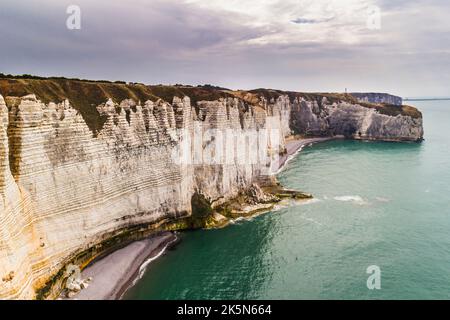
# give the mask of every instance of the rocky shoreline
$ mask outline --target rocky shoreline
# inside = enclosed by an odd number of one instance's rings
[[[160,232],[225,226],[238,217],[249,216],[270,210],[281,202],[312,197],[293,190],[284,190],[273,178],[273,173],[292,156],[288,149],[297,150],[301,145],[286,146],[293,136],[322,137],[342,135],[349,139],[396,141],[421,141],[423,135],[422,114],[414,107],[360,102],[350,95],[338,93],[308,93],[263,89],[246,91],[204,86],[172,86],[86,81],[71,79],[24,79],[0,78],[0,206],[2,230],[0,240],[0,299],[53,299],[58,297],[66,282],[67,265],[83,269],[95,259],[132,242]]]
[[[61,298],[76,300],[114,300],[121,299],[128,289],[132,287],[150,263],[159,257],[170,247],[174,246],[179,240],[175,232],[188,229],[207,228],[219,228],[226,227],[236,219],[253,217],[271,211],[277,205],[286,200],[302,201],[312,199],[311,195],[294,190],[285,189],[274,179],[274,183],[261,187],[254,185],[241,196],[213,209],[207,217],[193,221],[191,217],[185,218],[167,225],[164,229],[174,231],[165,231],[142,240],[135,241],[105,256],[94,260],[81,272],[81,281],[90,280],[87,288],[80,291],[69,293],[71,291],[64,290]],[[306,146],[335,139],[341,137],[320,137],[318,138],[293,138],[286,142],[286,153],[281,157],[276,169],[277,173],[284,168],[290,158],[294,156]],[[68,293],[71,298],[67,298]]]
[[[101,258],[93,262],[81,272],[81,281],[90,280],[87,287],[78,292],[64,290],[61,297],[62,299],[83,300],[115,300],[120,299],[139,277],[142,272],[144,272],[146,264],[160,256],[170,247],[176,243],[178,239],[174,233],[170,232],[165,232],[160,234],[154,235],[142,240],[136,241]]]

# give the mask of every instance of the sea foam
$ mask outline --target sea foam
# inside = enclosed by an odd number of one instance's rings
[[[364,205],[368,203],[360,196],[356,195],[351,195],[349,196],[338,196],[334,197],[335,200],[345,202],[352,202],[359,205]]]

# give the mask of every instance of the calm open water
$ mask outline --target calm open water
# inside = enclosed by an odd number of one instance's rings
[[[422,144],[343,141],[333,141],[305,148],[278,177],[284,185],[314,194],[316,199],[307,204],[292,206],[257,217],[250,221],[241,221],[225,229],[189,232],[181,235],[182,241],[176,248],[151,264],[143,278],[126,295],[126,299],[432,299],[450,299],[450,101],[432,101],[428,102],[414,102],[424,113],[426,141]],[[372,264],[381,268],[381,290],[368,290],[366,268]]]

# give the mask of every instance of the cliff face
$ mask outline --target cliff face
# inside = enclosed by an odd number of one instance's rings
[[[0,299],[54,297],[58,290],[65,265],[74,263],[82,266],[112,244],[149,233],[168,222],[191,215],[193,211],[192,198],[199,194],[212,203],[219,204],[238,195],[243,190],[271,173],[270,168],[284,148],[284,139],[292,133],[318,135],[345,135],[351,138],[418,141],[423,135],[421,114],[415,109],[385,110],[383,106],[363,105],[334,96],[297,94],[271,91],[235,92],[221,90],[166,87],[130,90],[129,97],[108,92],[103,103],[92,102],[92,110],[79,109],[91,105],[67,100],[48,101],[49,96],[36,86],[8,88],[0,86],[5,99],[0,97]],[[48,91],[55,95],[72,95],[68,86]],[[26,95],[19,98],[9,96],[15,89]],[[139,101],[143,96],[150,99]]]
[[[401,97],[388,94],[384,93],[352,93],[350,94],[361,102],[376,103],[382,103],[395,105],[399,106],[402,105],[403,101]]]
[[[292,104],[292,112],[291,119],[292,127],[300,133],[305,133],[315,135],[343,135],[348,138],[372,140],[397,141],[420,141],[423,137],[422,116],[407,116],[399,114],[395,116],[379,112],[376,108],[368,107],[358,104],[344,102],[337,104],[328,104],[324,102],[319,105],[316,101],[311,102],[305,101]],[[411,111],[409,107],[404,107]]]

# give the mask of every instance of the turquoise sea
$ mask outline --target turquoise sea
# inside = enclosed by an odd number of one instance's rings
[[[126,299],[450,299],[450,140],[449,136],[450,114],[450,101],[413,102],[424,114],[425,140],[422,144],[344,141],[332,141],[305,148],[278,177],[284,185],[314,194],[315,200],[306,204],[287,207],[255,218],[250,221],[241,221],[225,229],[182,233],[182,241],[178,246],[150,265],[143,278],[126,295]],[[374,264],[381,269],[381,290],[368,290],[366,283],[368,276],[366,269]]]

